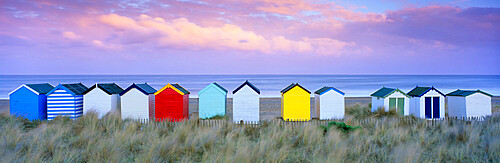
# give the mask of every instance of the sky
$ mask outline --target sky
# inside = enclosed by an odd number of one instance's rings
[[[439,1],[385,0],[246,0],[171,0],[165,1],[143,0],[88,1],[80,0],[2,0],[0,7],[0,74],[6,75],[25,74],[197,74],[376,74],[414,75],[418,74],[463,75],[500,75],[500,0],[443,0]]]

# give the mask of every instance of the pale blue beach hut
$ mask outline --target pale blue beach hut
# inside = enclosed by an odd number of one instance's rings
[[[13,115],[20,116],[26,118],[30,120],[45,120],[47,117],[47,108],[46,101],[47,103],[47,98],[46,94],[54,88],[53,86],[47,83],[42,84],[26,84],[22,85],[10,93],[9,92],[10,114]]]
[[[207,86],[198,93],[199,99],[199,118],[204,119],[213,117],[218,115],[222,116],[226,115],[226,103],[227,95],[228,91],[224,88],[215,82]]]
[[[83,114],[83,94],[88,88],[80,82],[75,84],[60,84],[50,91],[47,95],[47,120],[53,120],[57,116],[66,116],[72,119],[75,119],[79,117]]]

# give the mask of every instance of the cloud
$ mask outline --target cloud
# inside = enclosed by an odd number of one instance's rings
[[[92,44],[95,46],[101,49],[108,50],[121,50],[122,48],[122,46],[121,45],[111,44],[105,43],[99,40],[94,40],[93,39]]]
[[[66,31],[62,33],[62,36],[65,38],[72,40],[78,40],[82,38],[82,36],[80,35],[78,35],[73,32],[69,31]]]
[[[198,25],[185,18],[179,18],[168,21],[158,17],[153,17],[143,14],[134,19],[128,17],[115,14],[102,15],[98,18],[100,22],[113,28],[118,33],[122,34],[120,39],[140,39],[138,40],[129,40],[126,42],[146,42],[155,43],[157,46],[184,49],[198,49],[203,48],[219,50],[259,51],[267,54],[285,52],[316,53],[325,55],[342,54],[344,48],[356,45],[352,42],[346,42],[329,38],[310,38],[306,37],[298,40],[293,40],[289,39],[284,36],[275,36],[265,37],[252,31],[245,30],[236,25],[230,24],[214,27],[206,27]],[[131,34],[136,36],[129,37]]]
[[[464,9],[456,7],[446,6],[429,6],[419,8],[407,8],[400,10],[388,12],[387,15],[388,22],[377,24],[368,24],[378,31],[386,33],[415,39],[440,42],[439,44],[445,44],[447,43],[461,46],[466,45],[491,44],[491,43],[500,44],[500,8],[468,8]]]

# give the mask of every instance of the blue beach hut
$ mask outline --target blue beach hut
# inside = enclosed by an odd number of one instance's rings
[[[207,86],[198,93],[199,99],[199,118],[205,119],[206,118],[210,118],[215,116],[218,115],[224,116],[226,113],[226,103],[227,95],[228,91],[224,88],[215,82]]]
[[[46,94],[55,87],[47,83],[43,84],[26,84],[22,85],[10,93],[9,92],[10,114],[12,115],[21,116],[30,120],[45,120],[47,117],[47,108],[46,101],[47,103],[47,98]]]
[[[83,114],[83,94],[88,88],[80,82],[75,84],[60,84],[50,91],[47,95],[47,119],[50,120],[54,119],[57,116],[67,116],[72,119],[75,119],[79,117]]]

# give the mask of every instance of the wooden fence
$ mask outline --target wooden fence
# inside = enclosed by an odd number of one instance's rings
[[[422,119],[414,117],[401,117],[397,118],[376,118],[354,119],[350,119],[346,121],[345,119],[318,120],[300,121],[286,121],[277,119],[273,120],[253,121],[238,121],[234,122],[229,120],[222,119],[210,120],[204,120],[200,119],[179,121],[174,121],[174,122],[166,120],[162,121],[156,121],[145,119],[128,119],[124,121],[129,121],[147,124],[151,124],[157,126],[164,126],[175,127],[180,125],[184,123],[190,123],[194,125],[208,127],[222,127],[226,125],[233,125],[249,127],[258,127],[268,125],[273,125],[277,124],[281,126],[289,126],[293,127],[306,126],[327,126],[329,122],[333,121],[340,122],[344,122],[349,125],[354,126],[361,126],[373,124],[386,121],[393,121],[397,126],[404,125],[421,125],[427,127],[431,127],[442,124],[447,123],[464,123],[469,124],[472,122],[483,122],[485,119],[485,117],[472,117],[468,118],[448,117],[440,119]]]
[[[232,125],[248,127],[257,127],[269,125],[274,125],[295,127],[308,126],[327,126],[329,122],[333,121],[340,122],[344,122],[349,125],[354,126],[374,125],[381,122],[384,123],[387,121],[393,121],[396,126],[406,125],[404,126],[419,125],[426,127],[433,127],[437,125],[460,123],[470,124],[473,122],[483,122],[488,119],[485,117],[470,117],[466,118],[462,117],[447,117],[440,119],[424,119],[413,117],[405,117],[391,118],[389,117],[379,118],[354,119],[338,119],[322,120],[314,119],[307,121],[285,121],[280,119],[256,121],[238,121],[234,122],[229,120],[224,119],[206,120],[200,119],[177,121],[161,120],[137,119],[126,119],[122,121],[129,122],[140,123],[140,124],[157,127],[175,127],[188,124],[206,127],[223,127],[227,125]],[[41,123],[47,122],[47,120],[34,120],[30,121],[26,119],[26,128],[32,128],[36,127]]]

